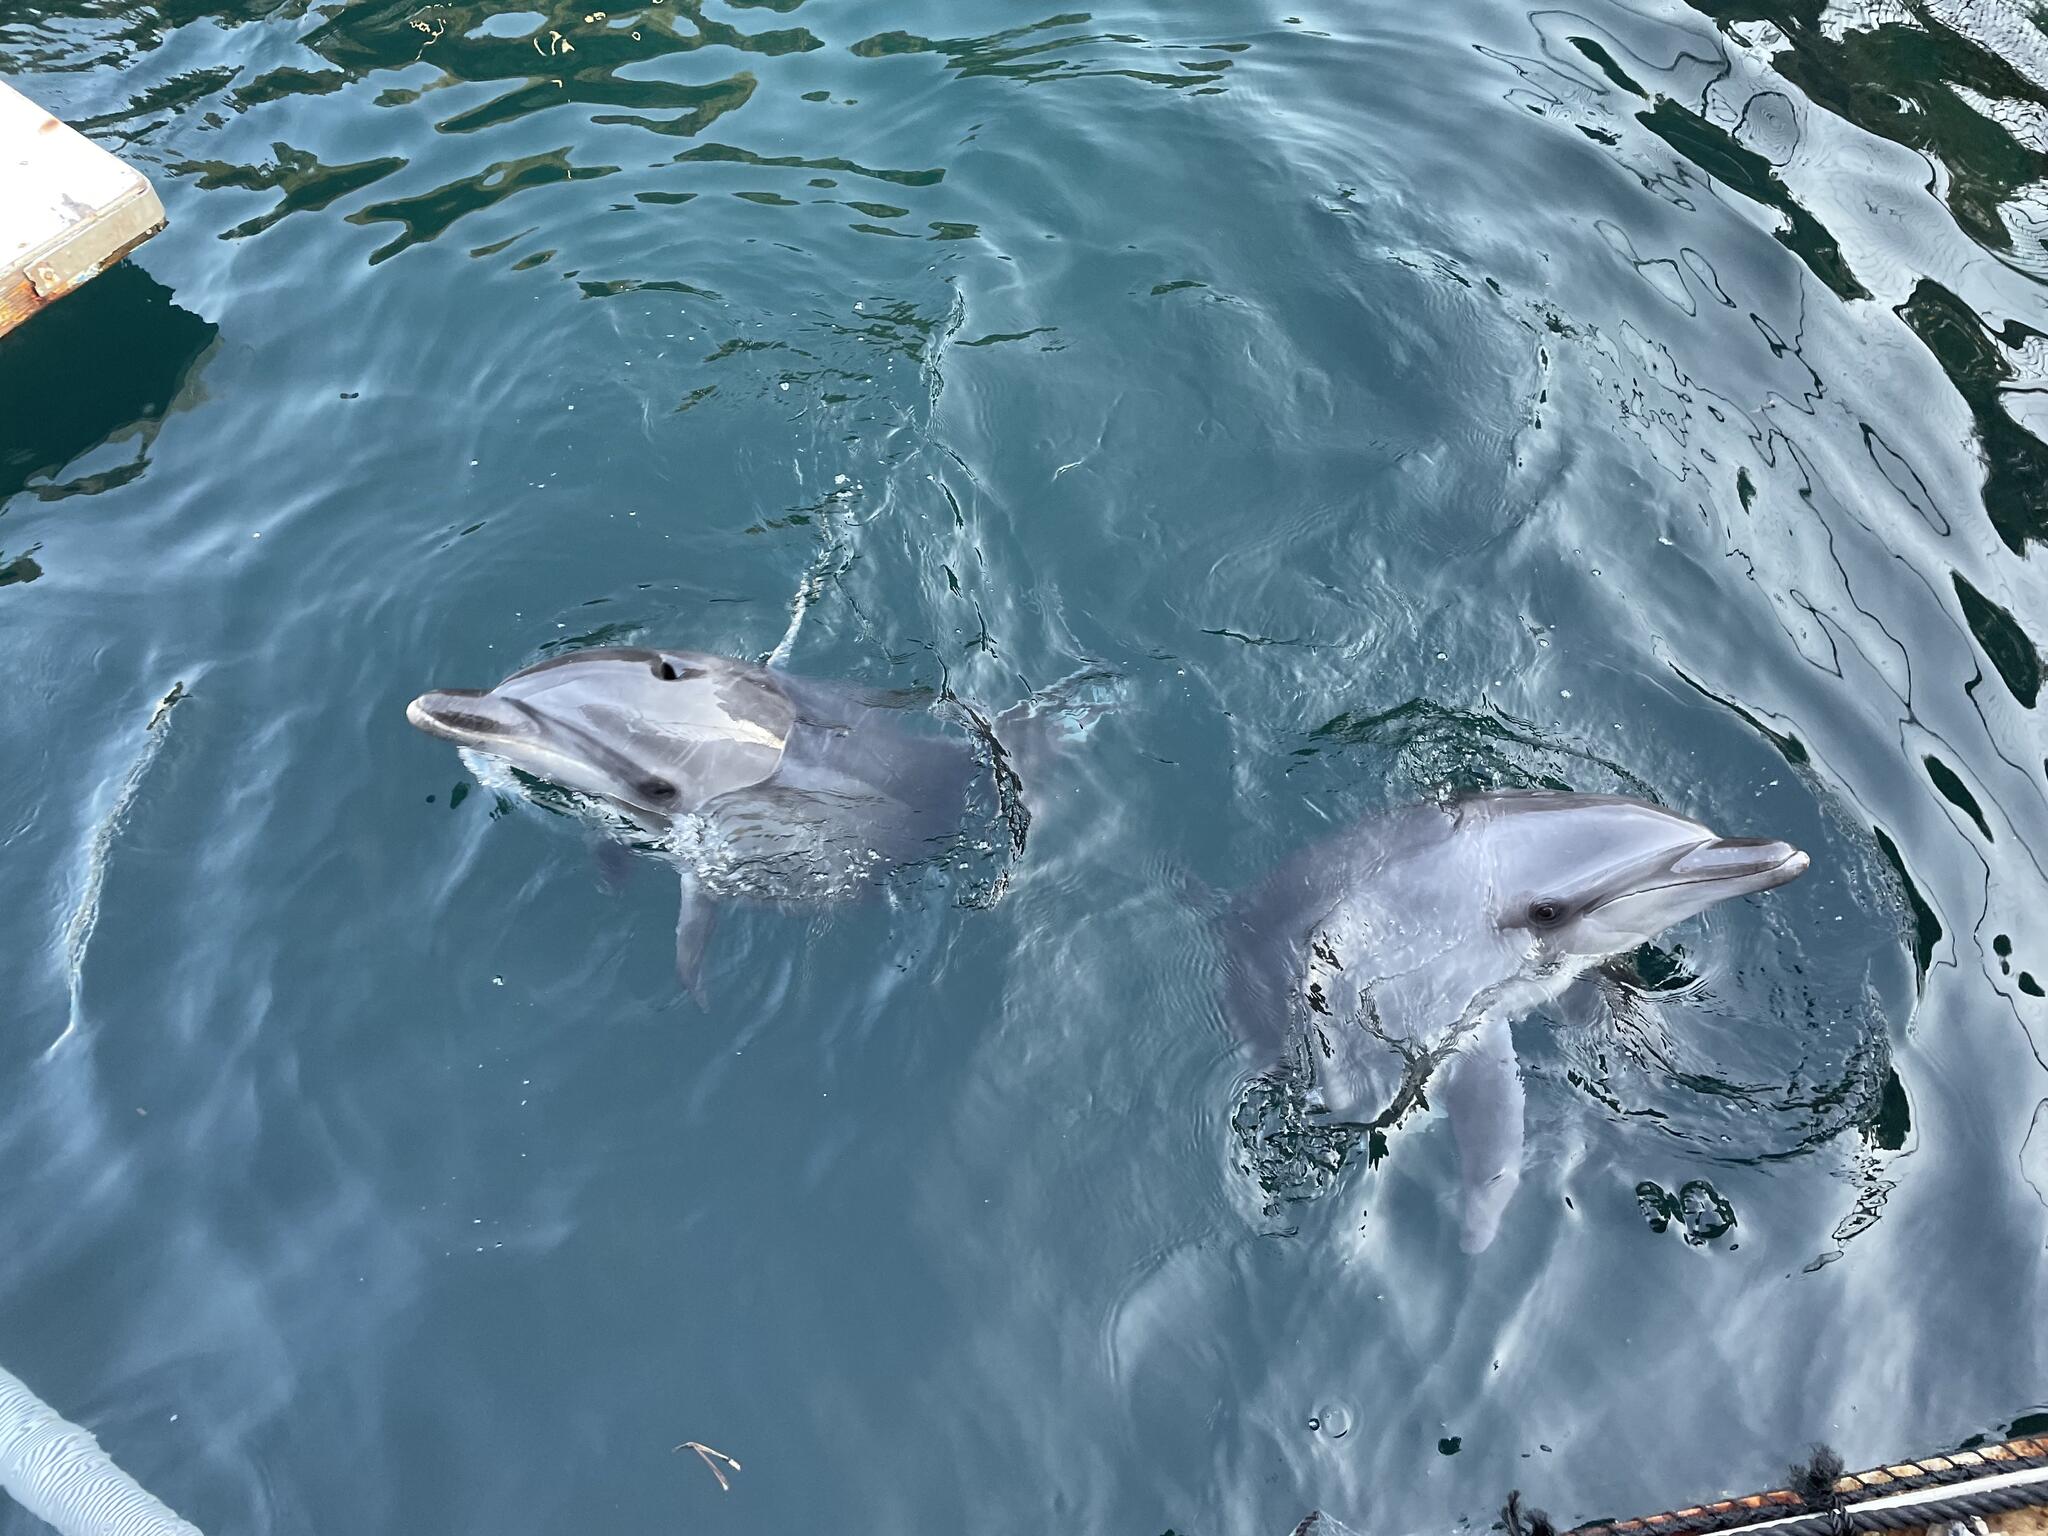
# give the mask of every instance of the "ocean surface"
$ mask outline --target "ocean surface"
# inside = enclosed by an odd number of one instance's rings
[[[1312,1507],[1381,1534],[1488,1526],[1511,1487],[1563,1523],[1768,1484],[1814,1439],[1860,1465],[2040,1424],[2048,1394],[2048,739],[2040,714],[2048,571],[2048,22],[2011,0],[1137,2],[1063,12],[992,0],[629,0],[619,8],[400,0],[11,0],[0,12],[0,74],[154,178],[168,231],[0,346],[0,1360],[205,1532],[804,1532],[1279,1536]],[[1529,1166],[1492,1248],[1459,1252],[1454,1148],[1437,1112],[1347,1149],[1271,1095],[1220,1015],[1215,903],[1347,819],[1476,787],[1627,791],[1812,853],[1806,878],[1665,934],[1609,1028],[1523,1020]],[[593,642],[703,648],[880,689],[941,689],[991,715],[1084,672],[1115,705],[1038,780],[1028,834],[986,877],[899,881],[873,902],[728,913],[698,1009],[674,976],[675,877],[652,857],[607,870],[585,828],[487,784],[404,718],[407,700]],[[43,1528],[0,1499],[5,1536]]]

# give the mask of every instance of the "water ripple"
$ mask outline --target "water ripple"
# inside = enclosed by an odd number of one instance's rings
[[[0,1027],[4,1358],[203,1530],[357,1523],[448,1531],[669,1525],[712,1507],[751,1529],[804,1528],[859,1507],[885,1525],[1280,1531],[1313,1506],[1394,1529],[1489,1518],[1510,1485],[1574,1519],[1767,1476],[1820,1433],[1863,1462],[2002,1428],[2038,1409],[2044,1346],[2010,1321],[2039,1311],[2048,1179],[2048,767],[2038,728],[2048,616],[2048,32],[2004,0],[1614,0],[1253,13],[1221,1],[1050,14],[974,0],[636,0],[621,9],[543,0],[24,0],[0,17],[0,69],[156,178],[172,223],[129,262],[0,345],[0,603],[12,683],[0,768],[9,1016]],[[1444,1242],[1456,1174],[1424,1111],[1363,1149],[1337,1144],[1237,1050],[1218,1013],[1213,904],[1332,822],[1465,786],[1619,788],[1808,848],[1812,874],[1634,955],[1596,1012],[1524,1021],[1530,1156],[1511,1228],[1478,1265]],[[594,878],[582,843],[480,794],[402,712],[425,683],[611,635],[641,635],[999,707],[1100,664],[1122,697],[1053,775],[999,905],[967,912],[917,893],[829,914],[735,913],[707,1019],[677,1005],[670,880]],[[669,1447],[693,1438],[746,1463],[729,1496]],[[180,678],[189,691],[138,774],[139,724]]]

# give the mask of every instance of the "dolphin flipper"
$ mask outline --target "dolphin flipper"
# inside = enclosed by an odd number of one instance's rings
[[[1437,1099],[1446,1109],[1459,1154],[1463,1200],[1461,1247],[1468,1253],[1479,1253],[1493,1242],[1502,1214],[1520,1182],[1524,1134],[1524,1090],[1506,1017],[1488,1014],[1449,1060]]]
[[[676,934],[676,963],[678,978],[700,1008],[707,1007],[703,978],[704,958],[717,916],[715,903],[701,888],[695,874],[684,872],[680,881],[680,903]]]

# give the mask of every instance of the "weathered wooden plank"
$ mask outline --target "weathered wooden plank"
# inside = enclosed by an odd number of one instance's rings
[[[56,119],[5,83],[0,81],[0,334],[4,334],[50,303],[83,284],[165,226],[164,209],[146,177]]]

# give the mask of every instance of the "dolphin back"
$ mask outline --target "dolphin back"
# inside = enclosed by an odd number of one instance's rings
[[[879,706],[856,696],[825,720],[807,713],[794,724],[777,770],[760,792],[791,806],[802,804],[813,824],[827,829],[839,825],[879,860],[900,867],[930,858],[959,836],[978,780],[987,774],[970,741],[944,730],[922,708]]]
[[[1296,851],[1262,880],[1237,895],[1215,921],[1225,960],[1225,1008],[1230,1023],[1241,1037],[1262,1047],[1283,1048],[1292,1043],[1313,1011],[1307,988],[1316,940],[1345,906],[1362,897],[1399,903],[1404,866],[1433,858],[1452,834],[1455,819],[1437,806],[1409,806],[1361,821]]]
[[[769,781],[782,763],[799,712],[780,679],[764,668],[702,653],[661,651],[653,675],[655,687],[641,692],[636,700],[647,729],[633,733],[645,740],[650,757],[666,749],[673,777],[690,802],[702,807],[723,795]],[[660,672],[663,667],[675,674],[672,681]]]

